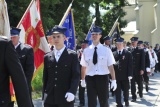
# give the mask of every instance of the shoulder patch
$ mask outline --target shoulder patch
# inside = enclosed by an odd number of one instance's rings
[[[23,44],[27,47],[32,48],[32,46],[28,44]]]
[[[69,49],[66,50],[69,51],[71,53],[77,54],[76,51]]]

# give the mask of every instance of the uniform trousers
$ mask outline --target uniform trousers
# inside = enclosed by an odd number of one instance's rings
[[[139,96],[142,97],[143,97],[143,92],[142,94],[143,88],[143,80],[142,75],[134,75],[131,81],[131,89],[132,99],[136,99],[137,98],[136,93],[136,82],[138,84],[138,88]]]
[[[108,88],[108,75],[97,75],[93,76],[86,76],[87,89],[88,103],[88,107],[96,107],[97,105],[97,97],[98,97],[100,105],[100,107],[109,107],[108,100],[109,95]]]
[[[14,103],[6,103],[4,104],[0,104],[0,107],[14,107],[14,104],[13,106]]]
[[[34,105],[32,101],[32,90],[31,85],[32,84],[28,85],[29,89],[29,95],[30,93],[32,107],[34,107]],[[11,102],[9,107],[14,107],[14,102]],[[0,107],[1,107],[1,106],[0,105]]]
[[[79,96],[80,104],[83,104],[84,106],[85,102],[85,88],[81,86],[81,81],[79,84]]]
[[[121,93],[123,90],[124,102],[128,102],[129,94],[129,80],[117,80],[117,88],[115,92],[116,98],[116,102],[118,107],[122,107],[121,97],[122,99],[121,94]]]
[[[146,70],[143,75],[144,81],[144,82],[149,83],[149,78]]]
[[[115,93],[115,91],[113,91],[112,87],[111,89],[111,84],[112,82],[110,80],[112,79],[110,74],[109,73],[109,77],[110,81],[109,79],[110,89],[110,91],[112,94],[113,97]]]
[[[74,104],[72,103],[64,104],[60,105],[62,104],[58,105],[55,105],[44,103],[44,107],[74,107]]]

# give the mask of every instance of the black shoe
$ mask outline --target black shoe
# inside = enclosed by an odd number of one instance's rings
[[[118,105],[115,107],[123,107],[123,105]]]
[[[136,102],[136,99],[132,99],[131,102]]]
[[[80,105],[77,107],[84,107],[86,105],[82,104],[78,104]]]
[[[129,102],[125,102],[125,106],[128,107],[129,107]]]
[[[145,86],[146,92],[148,92],[148,86],[147,82]]]
[[[115,94],[114,91],[113,93],[112,91],[112,98]]]
[[[139,95],[140,98],[143,98],[143,95]]]

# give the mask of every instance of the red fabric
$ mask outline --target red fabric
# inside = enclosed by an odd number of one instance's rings
[[[10,80],[10,95],[13,96],[15,94],[12,82]]]
[[[43,62],[43,57],[45,53],[44,51],[43,51],[39,48],[41,43],[41,37],[44,37],[45,36],[42,24],[42,21],[38,19],[33,19],[33,21],[31,21],[32,19],[31,20],[31,15],[34,15],[34,14],[30,14],[30,8],[29,11],[25,14],[21,24],[22,24],[24,28],[26,33],[25,34],[25,43],[31,45],[33,47],[34,51],[34,59],[36,70]],[[36,4],[38,13],[35,13],[35,16],[37,14],[41,15],[40,14],[40,1],[38,0],[36,0]],[[34,21],[36,22],[37,20],[37,24],[35,28],[32,26],[31,22],[32,22]],[[44,48],[46,47],[41,47]]]

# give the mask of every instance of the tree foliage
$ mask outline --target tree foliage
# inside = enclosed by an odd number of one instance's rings
[[[123,6],[125,6],[125,0],[74,0],[72,7],[74,14],[74,20],[75,24],[76,34],[79,38],[79,40],[80,40],[84,39],[87,33],[92,22],[93,17],[91,15],[89,8],[91,6],[95,8],[95,15],[97,19],[96,21],[96,25],[101,26],[103,29],[103,35],[108,35],[108,34],[112,27],[116,19],[120,16],[120,21],[119,19],[120,24],[120,28],[126,26],[126,21],[122,20],[122,19],[125,14],[125,13],[122,9]],[[41,13],[43,25],[45,31],[52,28],[54,25],[58,25],[62,18],[65,12],[72,0],[40,0],[41,2]],[[16,27],[28,6],[31,1],[32,0],[6,0],[7,4],[8,4],[8,8],[10,23],[10,25]],[[106,10],[106,12],[103,16],[100,12],[100,10],[99,8]]]

